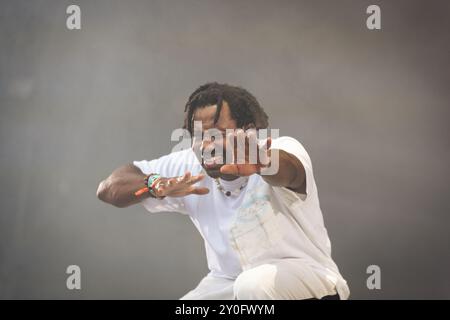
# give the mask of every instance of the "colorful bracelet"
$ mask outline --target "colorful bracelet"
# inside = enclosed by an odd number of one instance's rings
[[[154,184],[157,179],[160,178],[160,175],[155,173],[154,173],[147,175],[147,176],[144,181],[145,185],[148,187],[148,191],[156,198],[158,198],[158,197],[155,192],[154,188]]]
[[[161,176],[160,175],[155,173],[151,173],[145,177],[144,182],[145,187],[135,192],[135,196],[139,196],[146,192],[149,192],[154,198],[161,199],[165,198],[165,196],[158,196],[155,192],[154,188],[157,181]]]

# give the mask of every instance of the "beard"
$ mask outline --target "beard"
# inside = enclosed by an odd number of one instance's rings
[[[221,177],[222,173],[221,175],[220,169],[222,166],[223,165],[219,165],[209,166],[204,163],[202,163],[202,166],[204,170],[208,175],[209,176],[213,178],[217,178]]]

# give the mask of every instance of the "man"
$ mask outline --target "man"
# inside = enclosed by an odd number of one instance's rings
[[[121,208],[141,202],[149,212],[179,212],[188,215],[203,237],[210,271],[193,290],[187,293],[182,299],[348,299],[349,288],[331,257],[330,242],[324,225],[310,159],[306,151],[298,141],[291,137],[267,138],[261,143],[256,140],[258,150],[256,160],[251,161],[249,146],[255,143],[255,133],[268,128],[268,117],[253,95],[244,89],[224,84],[209,83],[200,87],[190,96],[185,108],[184,128],[195,137],[191,148],[175,152],[152,161],[137,161],[117,169],[105,180],[100,183],[97,193],[99,199]],[[211,130],[223,135],[225,139],[212,138],[206,134],[193,134],[198,123],[204,133]],[[264,174],[274,161],[278,170]],[[239,149],[243,140],[246,148],[243,154]],[[223,160],[224,153],[231,154],[231,159]]]

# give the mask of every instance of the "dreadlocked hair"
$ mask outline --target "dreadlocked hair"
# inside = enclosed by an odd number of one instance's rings
[[[214,124],[218,121],[224,100],[229,106],[232,119],[236,121],[238,128],[243,128],[248,125],[253,125],[257,129],[263,129],[268,127],[268,117],[264,110],[253,95],[243,88],[226,84],[221,84],[213,82],[202,85],[191,94],[185,106],[185,115],[183,128],[188,130],[192,136],[193,132],[193,117],[196,109],[210,106],[217,105],[217,108],[214,119]]]

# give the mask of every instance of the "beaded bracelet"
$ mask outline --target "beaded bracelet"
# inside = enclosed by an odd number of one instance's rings
[[[155,173],[151,173],[145,177],[144,182],[145,187],[135,192],[135,196],[139,196],[146,192],[149,192],[154,198],[161,199],[165,198],[165,196],[158,196],[155,192],[155,182],[161,177],[160,175]]]

